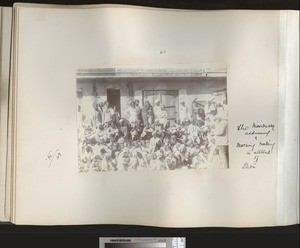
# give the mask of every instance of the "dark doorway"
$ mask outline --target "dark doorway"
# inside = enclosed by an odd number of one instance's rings
[[[120,114],[121,115],[120,97],[120,89],[107,89],[107,99],[109,103],[112,108],[115,106],[117,110]]]

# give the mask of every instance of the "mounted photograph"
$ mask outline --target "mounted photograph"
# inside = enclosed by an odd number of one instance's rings
[[[228,140],[227,77],[225,64],[198,64],[196,65],[181,65],[159,66],[129,67],[93,68],[79,69],[76,74],[77,104],[78,150],[78,172],[97,171],[101,172],[108,171],[166,170],[182,170],[220,168],[229,168]]]

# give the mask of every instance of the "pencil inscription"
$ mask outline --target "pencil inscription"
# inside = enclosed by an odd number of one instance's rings
[[[59,149],[57,149],[54,151],[50,150],[47,155],[46,157],[46,161],[48,161],[49,162],[48,167],[50,167],[54,159],[59,160],[57,159],[61,159],[59,158],[63,156],[62,155]]]

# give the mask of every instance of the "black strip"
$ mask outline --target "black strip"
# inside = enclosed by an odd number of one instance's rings
[[[223,9],[286,9],[290,9],[299,10],[299,0],[22,0],[18,1],[8,0],[2,0],[0,5],[5,6],[12,6],[16,2],[33,3],[56,4],[70,5],[93,4],[122,4],[142,6],[155,7],[163,8],[182,9],[200,9],[204,10]]]

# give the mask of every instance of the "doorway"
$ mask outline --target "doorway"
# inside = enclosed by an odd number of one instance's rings
[[[109,103],[112,108],[115,106],[117,110],[120,114],[121,116],[121,112],[120,97],[120,89],[113,89],[109,88],[111,89],[107,89],[107,99]]]

